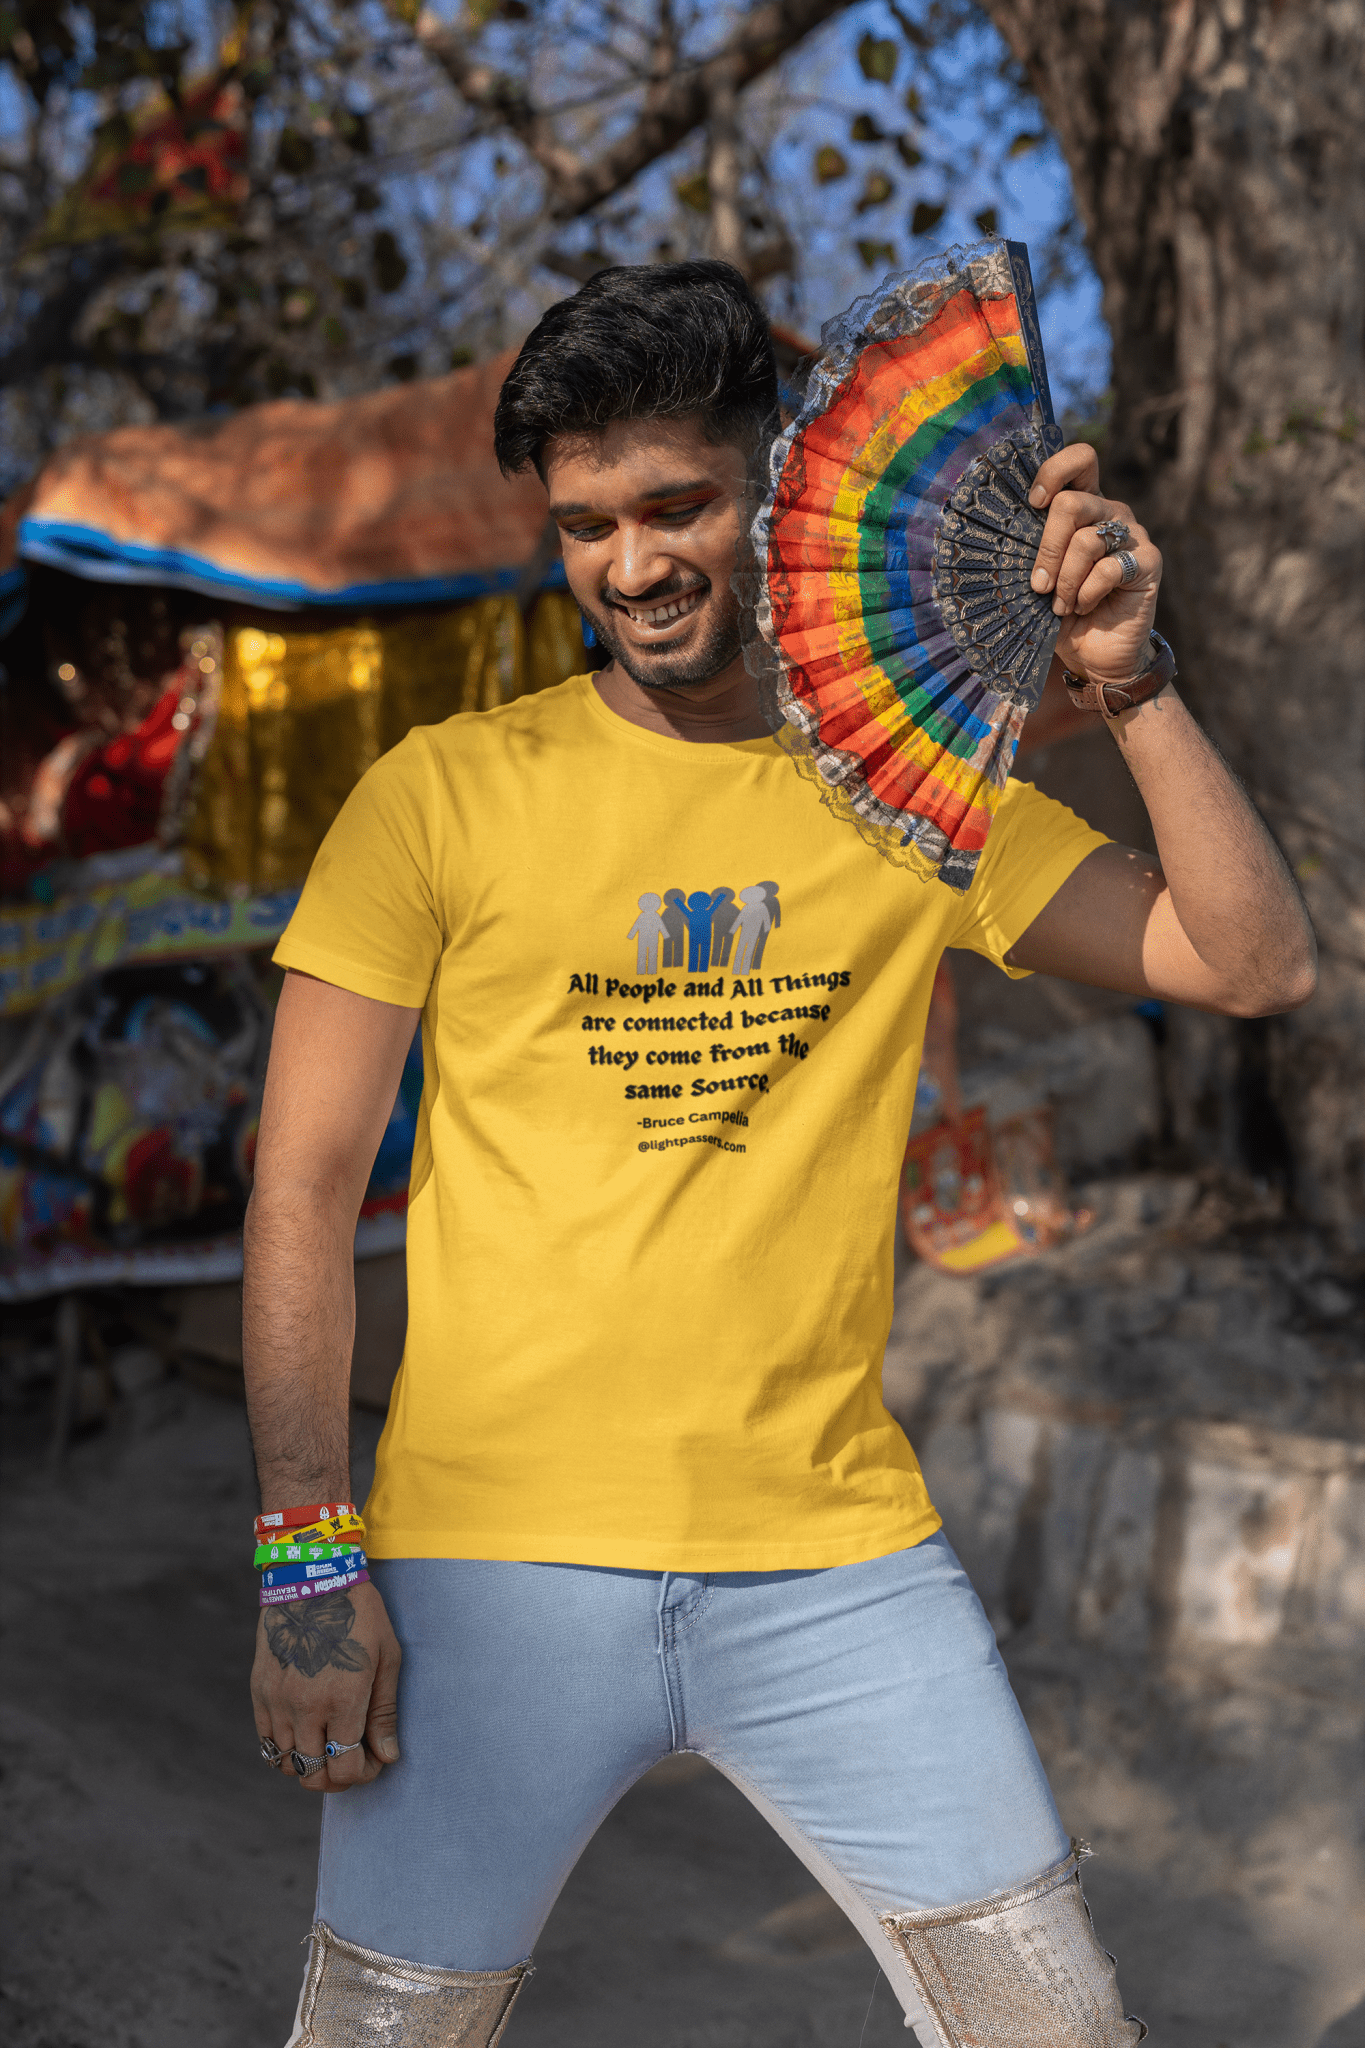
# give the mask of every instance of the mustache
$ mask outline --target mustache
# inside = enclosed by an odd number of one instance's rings
[[[628,598],[619,593],[608,583],[604,585],[600,594],[600,602],[624,609],[638,609],[650,607],[698,591],[708,591],[711,587],[709,578],[701,578],[685,581],[679,576],[673,576],[653,587],[645,594]]]

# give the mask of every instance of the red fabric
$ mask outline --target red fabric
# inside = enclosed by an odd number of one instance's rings
[[[165,778],[186,735],[172,726],[182,689],[178,677],[138,728],[109,741],[82,759],[72,778],[62,809],[63,836],[69,855],[76,857],[143,844],[156,837],[161,815]]]

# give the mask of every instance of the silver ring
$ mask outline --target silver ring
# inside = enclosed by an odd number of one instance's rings
[[[262,1760],[271,1768],[277,1768],[285,1754],[269,1736],[260,1738],[259,1751]]]
[[[1126,550],[1117,553],[1115,558],[1121,567],[1121,585],[1126,585],[1135,580],[1138,574],[1138,564],[1136,554]]]
[[[290,1751],[290,1758],[296,1774],[301,1778],[315,1773],[324,1768],[327,1760],[325,1756],[309,1757],[295,1749]]]
[[[1105,554],[1111,556],[1130,546],[1132,539],[1130,529],[1122,522],[1116,519],[1109,519],[1097,524],[1095,531],[1103,542]]]
[[[326,1758],[333,1759],[363,1748],[363,1737],[360,1741],[345,1744],[328,1741],[325,1747]]]

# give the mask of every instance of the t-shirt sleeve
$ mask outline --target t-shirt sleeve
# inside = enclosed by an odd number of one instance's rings
[[[297,907],[274,952],[274,961],[371,999],[420,1009],[425,1003],[445,939],[436,890],[436,851],[432,842],[441,814],[430,748],[420,731],[412,732],[361,777],[318,849]]]
[[[1023,978],[1030,970],[1006,964],[1004,956],[1080,864],[1097,848],[1111,842],[1066,807],[1029,784],[1009,779],[973,881],[964,897],[960,921],[947,942],[949,947],[976,951],[990,959],[1012,978]]]

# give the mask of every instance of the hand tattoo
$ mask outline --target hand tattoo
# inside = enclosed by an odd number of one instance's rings
[[[307,1600],[282,1604],[266,1609],[265,1627],[269,1647],[281,1667],[295,1666],[303,1676],[311,1678],[329,1667],[345,1671],[362,1671],[371,1662],[368,1653],[354,1641],[348,1640],[355,1618],[353,1602],[345,1593],[339,1592]]]

